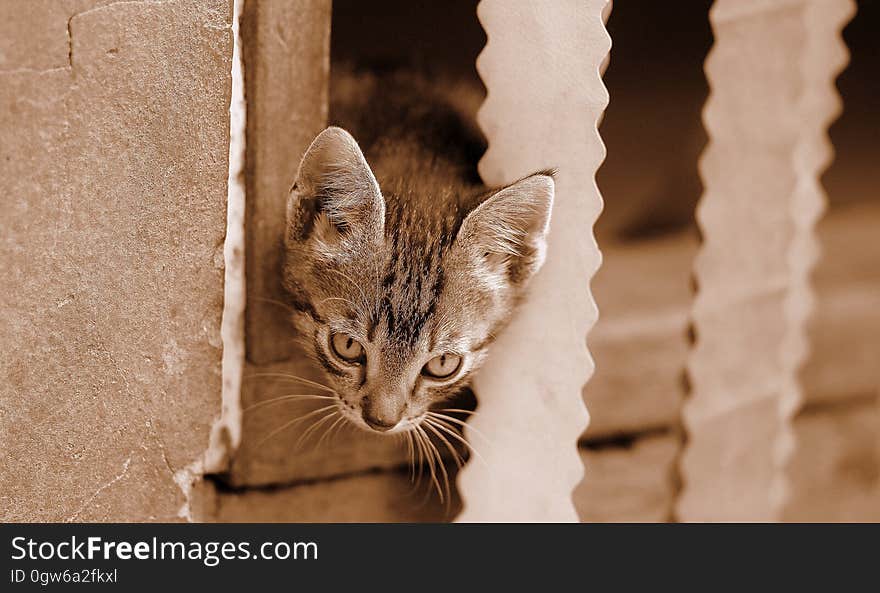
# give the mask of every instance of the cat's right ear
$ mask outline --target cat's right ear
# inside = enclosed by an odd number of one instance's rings
[[[356,236],[359,240],[380,237],[384,231],[385,204],[377,182],[363,154],[354,138],[346,131],[338,127],[328,127],[316,137],[302,158],[295,182],[288,197],[286,239],[288,243],[300,241],[315,235],[325,242],[331,242],[343,236]]]

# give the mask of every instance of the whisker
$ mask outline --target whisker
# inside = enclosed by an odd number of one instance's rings
[[[335,438],[342,433],[345,428],[351,429],[353,426],[351,422],[346,418],[344,418],[345,421],[339,424],[339,426],[336,430],[335,435],[334,433],[333,438]]]
[[[453,424],[439,418],[432,416],[428,416],[426,415],[424,419],[425,421],[430,420],[438,424],[441,424],[446,427],[463,436],[459,427]]]
[[[416,492],[421,483],[423,475],[424,465],[423,449],[422,444],[414,430],[409,433],[411,435],[414,449],[418,457],[417,463],[414,456],[414,465],[415,481],[411,492]]]
[[[333,400],[337,398],[330,396],[325,396],[314,394],[288,394],[255,403],[242,409],[242,414],[264,406],[284,401],[320,400]]]
[[[287,303],[274,299],[263,297],[258,296],[248,297],[254,300],[262,301],[277,305],[283,307],[292,313],[296,314],[300,312],[295,309]]]
[[[252,378],[271,377],[288,379],[289,380],[301,382],[327,391],[336,394],[336,391],[329,387],[318,382],[294,375],[286,373],[257,373],[244,376],[245,379]]]
[[[256,446],[260,446],[270,439],[272,437],[289,427],[318,413],[336,407],[336,405],[334,404],[310,412],[302,416],[297,417],[285,423],[281,426],[273,431],[267,436],[262,439]]]
[[[441,496],[441,502],[445,502],[445,507],[448,512],[451,504],[451,491],[449,475],[444,461],[439,450],[434,442],[430,440],[430,436],[425,433],[426,440],[432,450],[437,461],[437,464],[443,476],[445,495],[445,501],[443,496]]]
[[[328,444],[330,441],[330,436],[334,429],[338,427],[339,423],[345,421],[345,417],[340,414],[339,413],[339,417],[332,423],[319,440],[316,444],[315,448],[320,449],[322,445],[325,441],[325,439]]]
[[[327,420],[332,418],[340,412],[333,410],[320,418],[307,428],[300,436],[297,440],[294,446],[297,449],[306,442],[309,436],[316,432],[317,428],[324,424]]]
[[[463,427],[467,427],[483,439],[487,444],[491,444],[490,439],[485,434],[466,422],[448,415],[438,413],[429,411],[428,416],[438,419],[440,419],[457,424]]]
[[[446,502],[448,505],[450,495],[449,476],[442,458],[435,444],[430,439],[430,438],[420,425],[416,429],[422,433],[429,448],[429,450],[436,460],[438,468],[442,474],[446,495],[445,500],[443,491],[439,492],[441,502]]]
[[[406,442],[408,449],[409,462],[410,470],[410,482],[414,481],[415,477],[415,454],[413,444],[411,430],[404,433]]]
[[[463,409],[455,408],[440,408],[442,409],[428,410],[435,412],[445,412],[462,413],[470,415],[475,415],[479,414],[475,411]]]
[[[438,421],[430,418],[426,418],[425,421],[446,433],[467,447],[467,449],[471,452],[483,463],[488,466],[485,460],[475,447],[449,426],[438,423]]]
[[[424,467],[428,460],[426,450],[420,435],[415,431],[411,431],[419,454],[418,474],[418,478],[415,485],[415,492],[421,484],[424,468]],[[429,495],[431,490],[429,482],[426,494]],[[423,497],[421,504],[424,504],[428,497]]]
[[[429,468],[431,480],[438,492],[441,502],[444,500],[443,493],[435,469],[435,460],[432,452],[429,447],[430,444],[423,430],[417,425],[416,432],[422,441],[425,448],[426,455],[429,461],[428,468]]]
[[[454,461],[459,469],[463,468],[464,460],[448,439],[431,424],[426,423],[426,427],[444,444],[453,456]]]

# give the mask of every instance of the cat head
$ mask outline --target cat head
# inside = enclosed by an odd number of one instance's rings
[[[326,374],[327,384],[335,390],[341,413],[354,424],[375,432],[402,432],[420,424],[430,407],[457,394],[485,359],[489,345],[508,320],[529,281],[543,263],[555,184],[550,173],[535,174],[501,189],[458,199],[450,188],[438,187],[435,194],[411,199],[392,192],[385,195],[354,138],[341,128],[329,127],[314,140],[302,160],[287,205],[284,282],[294,309],[293,322],[304,345]]]

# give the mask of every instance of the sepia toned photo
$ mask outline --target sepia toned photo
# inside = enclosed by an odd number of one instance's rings
[[[679,2],[584,0],[0,0],[0,521],[7,525],[225,523],[879,523],[880,511],[880,3],[875,0],[698,0]],[[308,557],[324,544],[287,537],[275,558]],[[124,562],[76,579],[132,579]],[[46,560],[40,548],[14,543],[13,560]],[[12,566],[3,581],[41,583],[44,576]]]

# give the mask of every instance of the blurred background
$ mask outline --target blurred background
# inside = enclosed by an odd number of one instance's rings
[[[696,162],[706,140],[699,117],[708,92],[702,64],[713,40],[707,16],[712,0],[692,0],[672,4],[616,1],[607,26],[612,39],[611,61],[604,78],[611,100],[600,130],[609,153],[597,176],[606,205],[595,231],[603,243],[609,240],[631,240],[681,229],[693,224],[693,211],[701,191]],[[367,4],[351,0],[335,0],[331,40],[331,59],[368,68],[406,65],[469,82],[478,94],[485,92],[474,64],[487,39],[475,17],[477,0],[456,0],[440,3],[425,1],[389,0]],[[838,156],[822,179],[832,206],[877,199],[878,183],[876,165],[880,160],[880,111],[877,107],[880,90],[880,34],[880,1],[860,0],[857,16],[845,29],[844,36],[853,58],[837,82],[846,110],[829,131]]]

